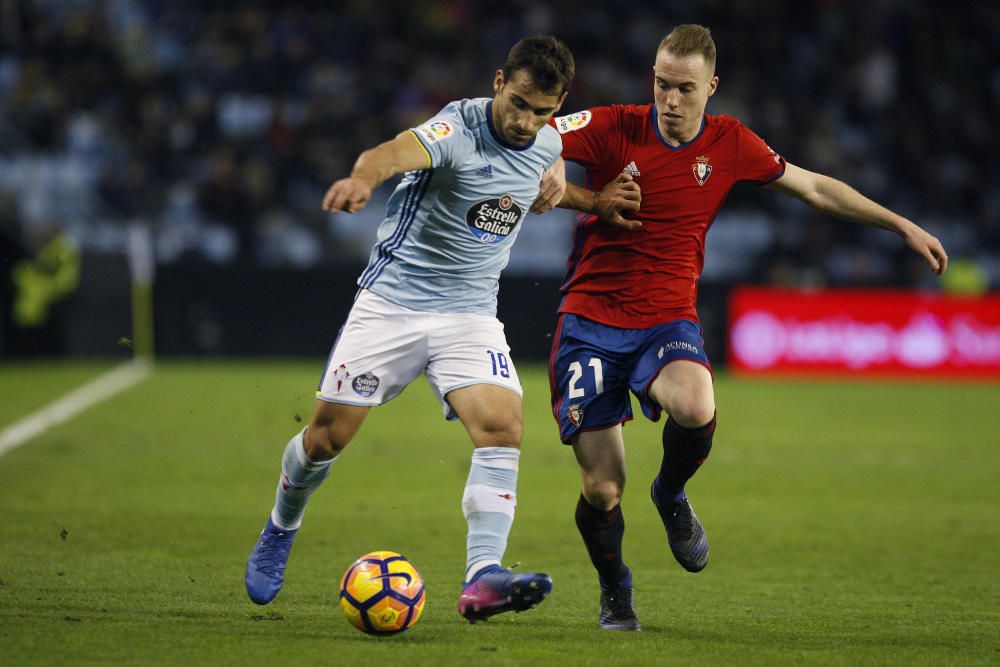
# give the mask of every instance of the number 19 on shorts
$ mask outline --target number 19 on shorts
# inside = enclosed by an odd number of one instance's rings
[[[493,376],[496,376],[508,379],[510,378],[510,365],[508,360],[504,353],[502,352],[491,350],[486,350],[491,362]]]

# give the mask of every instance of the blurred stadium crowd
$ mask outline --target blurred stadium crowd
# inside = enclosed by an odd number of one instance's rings
[[[358,152],[424,120],[451,99],[490,95],[493,73],[514,41],[529,34],[552,33],[567,41],[577,58],[577,77],[563,111],[610,103],[650,102],[651,64],[659,39],[676,23],[699,22],[711,27],[718,46],[720,87],[708,111],[738,116],[792,163],[839,177],[939,235],[952,256],[975,262],[995,290],[1000,284],[1000,170],[995,119],[1000,117],[1000,3],[974,2],[957,7],[927,0],[671,1],[610,0],[602,3],[335,1],[311,2],[119,0],[0,0],[0,230],[27,252],[56,228],[65,230],[85,252],[117,252],[126,246],[128,224],[140,221],[152,226],[158,262],[249,263],[277,268],[359,265],[365,261],[381,211],[377,202],[362,216],[328,216],[318,209],[322,193],[333,179],[346,174]],[[740,186],[710,234],[705,280],[796,285],[934,285],[927,269],[889,234],[824,218],[788,198]],[[513,271],[558,277],[563,269],[572,216],[563,212],[531,220],[511,263]]]

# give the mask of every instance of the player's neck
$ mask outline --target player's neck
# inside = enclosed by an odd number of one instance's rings
[[[658,121],[658,129],[663,140],[672,147],[676,147],[691,141],[698,135],[701,129],[702,121],[700,118],[698,123],[691,127],[682,129],[676,128],[668,128]]]

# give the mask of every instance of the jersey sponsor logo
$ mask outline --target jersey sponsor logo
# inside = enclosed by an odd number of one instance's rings
[[[352,382],[352,389],[359,395],[366,398],[375,393],[379,385],[379,378],[370,372],[367,372],[361,375],[356,376]]]
[[[555,118],[555,124],[557,131],[561,134],[580,129],[588,125],[592,118],[592,112],[588,110],[585,110],[565,116]]]
[[[641,174],[635,162],[636,161],[631,161],[623,168],[622,172],[628,174],[634,177],[639,177]]]
[[[579,404],[573,404],[568,407],[567,416],[570,422],[575,426],[580,426],[584,415],[584,411]]]
[[[503,242],[512,234],[523,215],[523,211],[508,193],[502,196],[478,202],[468,209],[466,216],[467,225],[472,234],[483,244],[495,245]]]
[[[705,156],[698,156],[695,163],[691,165],[694,176],[699,186],[703,186],[710,176],[712,172],[712,167],[709,163],[710,158]]]
[[[442,120],[436,120],[420,126],[415,131],[430,144],[433,144],[452,135],[454,131],[452,125],[446,121]]]

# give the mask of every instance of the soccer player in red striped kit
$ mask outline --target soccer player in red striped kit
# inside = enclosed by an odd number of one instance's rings
[[[655,421],[666,410],[661,467],[651,486],[651,496],[664,524],[672,554],[687,571],[698,572],[708,564],[708,539],[686,496],[685,485],[709,455],[717,422],[713,382],[696,309],[697,284],[703,265],[706,232],[736,181],[749,181],[796,198],[827,214],[895,232],[940,275],[946,268],[947,256],[939,241],[912,222],[875,203],[842,182],[792,165],[734,117],[705,114],[706,103],[720,82],[715,73],[716,49],[708,28],[682,24],[664,38],[656,51],[652,104],[594,108],[550,120],[563,137],[563,157],[586,168],[588,190],[569,184],[560,206],[584,212],[576,226],[550,362],[552,405],[562,441],[572,445],[584,479],[575,519],[601,584],[600,626],[610,630],[639,630],[632,597],[632,575],[622,558],[624,523],[619,505],[626,480],[622,424],[632,418],[629,390],[636,395],[646,416]]]

